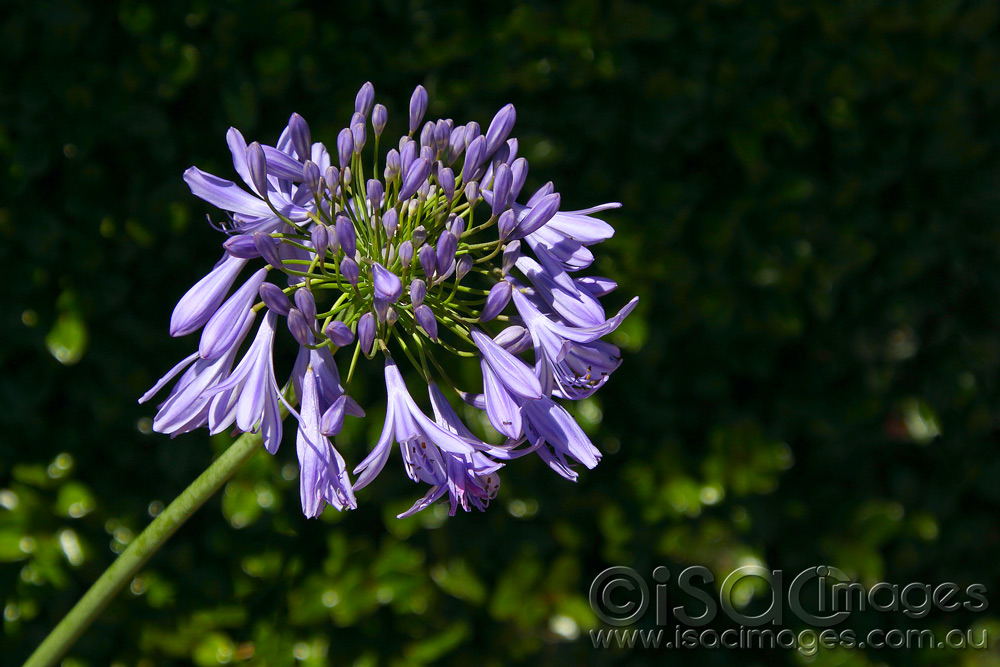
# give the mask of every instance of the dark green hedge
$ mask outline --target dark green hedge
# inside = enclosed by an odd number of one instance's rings
[[[75,648],[73,665],[239,663],[374,664],[689,661],[709,664],[802,663],[795,651],[598,652],[586,637],[597,622],[586,602],[588,583],[603,567],[703,564],[721,575],[752,558],[790,574],[824,562],[868,581],[1000,584],[1000,457],[996,456],[1000,337],[999,5],[989,0],[685,2],[444,3],[154,2],[65,2],[8,3],[0,19],[0,547],[1,663],[23,659],[161,504],[173,498],[229,441],[199,433],[171,439],[148,432],[150,410],[135,399],[195,343],[166,336],[173,302],[217,259],[219,236],[204,222],[208,207],[188,194],[180,173],[192,163],[228,175],[227,126],[270,142],[295,110],[329,143],[349,118],[356,89],[370,79],[397,128],[414,84],[429,88],[432,115],[486,121],[506,101],[517,105],[520,142],[532,165],[529,187],[552,178],[571,209],[619,199],[625,208],[607,217],[619,230],[594,267],[622,284],[614,305],[637,293],[643,301],[615,341],[627,351],[622,369],[580,414],[606,459],[572,486],[532,459],[510,465],[491,511],[448,518],[432,510],[405,522],[391,518],[418,494],[399,467],[362,494],[360,510],[306,522],[299,513],[290,443],[274,459],[262,453],[166,547]],[[910,619],[899,613],[854,615],[853,628],[987,628],[1000,637],[993,609]],[[813,664],[940,664],[942,653],[821,652]],[[359,452],[379,426],[377,406],[353,435]],[[946,661],[986,665],[997,653],[958,651]],[[382,391],[373,380],[361,400],[377,405]]]

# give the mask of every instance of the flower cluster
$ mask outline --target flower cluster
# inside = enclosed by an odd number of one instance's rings
[[[145,401],[179,376],[153,420],[154,431],[177,435],[206,425],[213,434],[230,428],[261,433],[267,451],[277,452],[285,409],[296,417],[302,510],[309,518],[319,515],[327,504],[339,509],[356,507],[356,493],[380,474],[397,442],[408,477],[431,487],[402,517],[420,510],[448,494],[452,515],[459,507],[484,509],[498,491],[500,467],[514,458],[535,452],[560,475],[574,481],[573,461],[592,469],[602,456],[567,411],[553,399],[580,400],[596,392],[621,362],[618,348],[600,339],[620,325],[638,299],[609,319],[598,299],[617,287],[609,278],[572,276],[594,262],[590,246],[611,237],[614,229],[592,215],[620,204],[609,204],[582,211],[560,211],[560,196],[549,182],[518,204],[529,166],[511,135],[516,116],[512,104],[500,109],[484,133],[475,121],[459,126],[449,119],[423,122],[429,97],[423,87],[416,87],[409,104],[408,133],[386,153],[380,173],[380,142],[388,121],[386,107],[374,103],[374,88],[368,82],[359,90],[351,123],[338,134],[334,152],[312,141],[307,123],[295,113],[274,146],[246,142],[240,131],[230,128],[227,138],[235,169],[246,187],[190,167],[183,176],[194,195],[226,212],[224,254],[218,264],[180,299],[171,316],[170,335],[181,336],[202,330],[198,350],[169,371],[140,401]],[[383,357],[388,409],[380,439],[352,473],[330,438],[339,434],[347,416],[362,417],[365,411],[346,393],[360,358]],[[444,352],[479,359],[484,380],[481,394],[457,390],[436,356]],[[494,445],[477,436],[461,421],[438,382],[484,413],[504,441]],[[282,318],[299,351],[287,383],[278,383],[272,354]],[[407,389],[395,356],[406,357],[426,383],[433,416],[426,415]],[[260,258],[265,263],[233,291],[238,276]],[[261,322],[240,360],[236,358],[259,315]],[[343,383],[335,358],[350,369]],[[373,145],[373,162],[363,159],[366,145]],[[531,349],[533,367],[520,358]]]

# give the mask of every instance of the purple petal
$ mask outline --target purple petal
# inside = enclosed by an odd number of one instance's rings
[[[529,399],[537,399],[542,397],[542,388],[532,369],[519,359],[508,352],[487,336],[476,329],[472,329],[471,334],[474,342],[482,354],[484,359],[496,373],[506,387],[516,395]]]
[[[184,172],[184,179],[193,194],[207,202],[223,210],[259,218],[273,217],[272,211],[264,201],[238,187],[235,183],[204,172],[196,167],[191,167]]]
[[[236,277],[245,265],[247,260],[226,254],[212,270],[185,293],[178,302],[172,313],[169,330],[170,335],[174,337],[186,335],[195,331],[205,324],[217,310],[234,282]]]
[[[481,363],[487,414],[492,425],[502,434],[510,438],[518,438],[522,430],[522,422],[520,408],[512,395],[484,357]],[[541,396],[539,386],[539,397]]]
[[[223,304],[208,321],[202,334],[199,346],[200,355],[205,359],[215,359],[231,348],[238,345],[242,339],[239,334],[245,322],[253,320],[254,314],[251,308],[266,275],[266,269],[260,269]]]

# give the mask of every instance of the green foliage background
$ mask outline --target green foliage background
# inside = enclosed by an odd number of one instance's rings
[[[486,123],[504,102],[515,102],[522,149],[533,165],[528,188],[552,178],[571,209],[619,199],[625,207],[607,218],[618,228],[594,269],[621,282],[613,307],[639,293],[641,305],[614,340],[626,350],[624,364],[604,390],[578,412],[606,459],[573,486],[527,458],[509,467],[491,511],[448,518],[436,509],[402,522],[392,517],[421,493],[393,463],[355,512],[306,522],[299,513],[293,449],[287,441],[276,458],[261,453],[167,545],[74,649],[71,664],[402,664],[629,663],[675,659],[706,664],[997,664],[997,651],[821,652],[811,659],[794,651],[624,652],[592,649],[586,631],[599,626],[585,599],[591,578],[610,564],[637,567],[705,565],[721,576],[751,558],[790,574],[824,562],[867,581],[981,583],[1000,590],[1000,458],[996,454],[1000,358],[1000,128],[1000,5],[989,0],[684,2],[445,3],[395,0],[382,3],[214,2],[6,2],[0,17],[0,491],[0,663],[21,661],[132,537],[229,442],[200,432],[172,440],[148,431],[152,410],[135,399],[195,343],[167,337],[168,316],[178,297],[218,258],[220,237],[204,221],[209,208],[187,192],[180,175],[192,163],[223,176],[232,173],[223,133],[233,124],[250,137],[272,142],[293,110],[310,120],[314,137],[330,141],[350,117],[356,88],[371,79],[397,130],[415,84],[430,90],[432,115]],[[984,613],[854,614],[852,628],[983,628],[1000,640],[995,606]],[[371,444],[383,397],[375,380],[360,391],[371,417],[351,431],[352,461]]]

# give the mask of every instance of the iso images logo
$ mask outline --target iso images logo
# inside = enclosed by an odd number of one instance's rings
[[[849,629],[833,629],[847,621],[853,612],[901,613],[911,619],[921,619],[934,612],[984,612],[988,607],[986,586],[976,583],[962,587],[952,581],[937,584],[880,582],[869,586],[853,581],[839,568],[822,565],[806,569],[787,579],[783,570],[769,570],[758,565],[747,565],[730,572],[716,588],[716,576],[705,566],[689,566],[675,576],[663,565],[652,570],[650,582],[631,567],[617,566],[606,569],[594,578],[588,594],[591,608],[602,622],[614,628],[636,625],[652,611],[658,631],[625,630],[621,629],[591,631],[595,647],[617,645],[627,649],[638,645],[653,648],[794,648],[810,656],[817,648],[987,648],[986,630],[974,636],[972,631],[950,630],[938,636],[930,630],[871,630],[862,636]],[[747,591],[761,591],[767,609],[749,615]],[[719,618],[720,612],[737,627],[719,632],[709,629],[696,631]],[[787,621],[806,630],[780,629]],[[661,629],[671,624],[676,625],[671,637]]]

